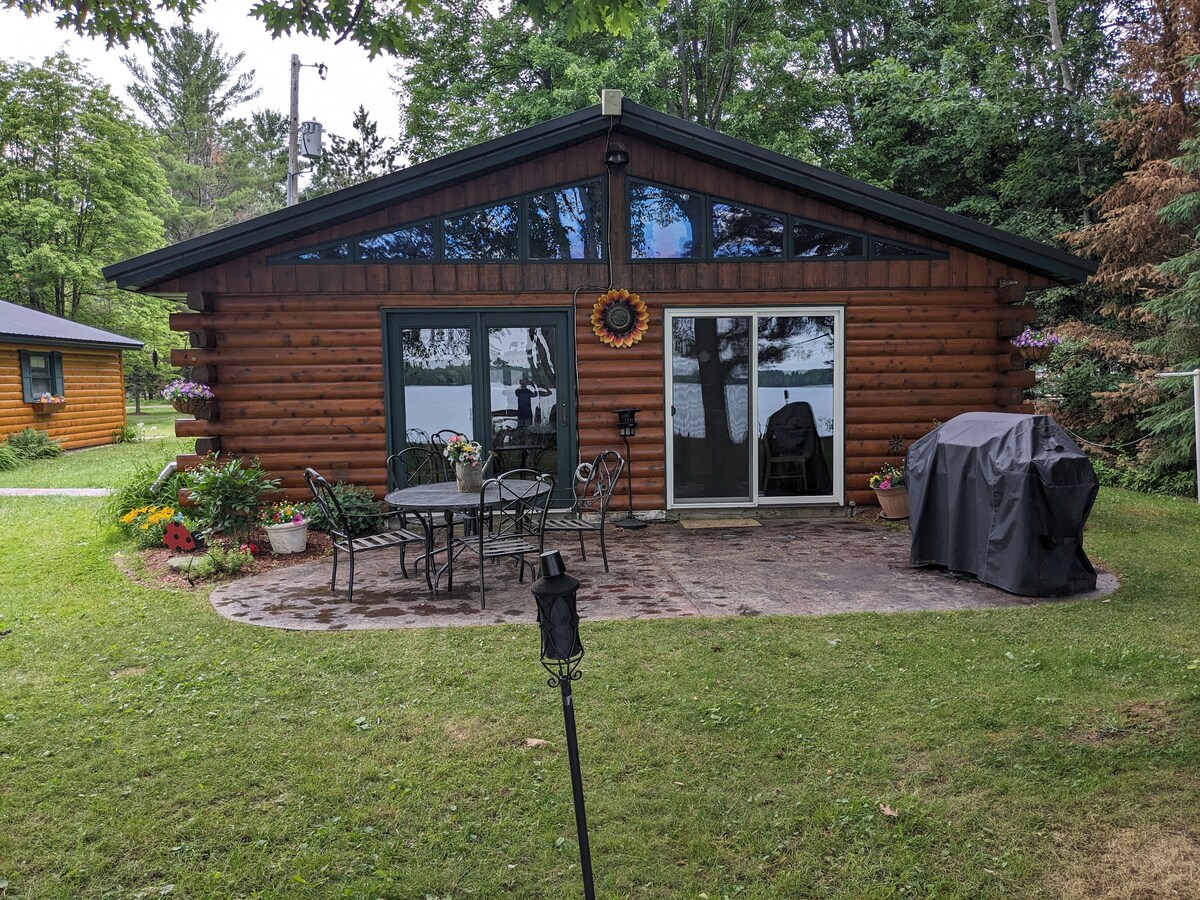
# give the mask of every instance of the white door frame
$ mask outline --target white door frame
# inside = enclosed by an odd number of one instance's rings
[[[768,506],[844,506],[845,450],[845,307],[828,305],[775,307],[759,305],[711,307],[669,307],[664,310],[664,383],[666,500],[668,509],[737,508]],[[678,318],[715,317],[751,317],[751,325],[748,399],[751,428],[758,422],[758,316],[826,316],[834,318],[833,448],[832,489],[829,495],[792,497],[759,497],[759,454],[757,438],[751,444],[750,499],[727,502],[677,502],[674,495],[673,422],[672,409],[673,387],[673,319]]]

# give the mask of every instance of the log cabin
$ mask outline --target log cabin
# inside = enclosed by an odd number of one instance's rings
[[[873,501],[867,477],[940,421],[970,410],[1021,411],[1034,377],[1009,342],[1037,312],[1026,292],[1085,280],[1095,266],[1075,256],[671,117],[606,91],[602,104],[109,267],[105,274],[121,288],[178,298],[189,308],[172,316],[172,328],[190,334],[190,348],[173,351],[172,360],[217,393],[205,419],[179,421],[177,434],[198,438],[197,450],[257,458],[298,498],[303,467],[385,491],[387,455],[445,430],[468,434],[496,453],[502,467],[529,466],[553,473],[567,487],[577,464],[610,447],[626,453],[617,421],[627,419],[633,506],[675,516],[693,510],[826,510]]]
[[[122,351],[142,348],[142,343],[110,332],[0,300],[0,438],[30,427],[46,433],[68,450],[113,443],[113,433],[124,428],[126,421]]]

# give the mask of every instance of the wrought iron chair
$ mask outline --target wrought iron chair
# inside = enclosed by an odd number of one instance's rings
[[[616,450],[604,450],[590,463],[583,463],[575,470],[575,481],[573,486],[574,500],[571,509],[566,515],[550,515],[545,519],[545,532],[577,532],[582,559],[586,560],[584,533],[597,531],[605,572],[609,571],[606,548],[605,531],[608,505],[614,489],[618,484],[625,465],[625,460]]]
[[[410,446],[388,457],[387,464],[390,486],[394,489],[423,484],[440,483],[447,481],[451,478],[448,464],[443,454],[426,446]]]
[[[554,486],[554,476],[529,469],[516,469],[485,481],[481,489],[476,534],[462,538],[459,544],[463,550],[477,553],[479,560],[479,600],[481,609],[485,608],[485,561],[503,558],[513,558],[518,563],[519,579],[523,583],[525,566],[529,567],[536,579],[538,567],[524,557],[528,555],[540,555],[544,547],[545,525],[547,512]],[[494,489],[499,499],[489,499],[489,492]]]
[[[304,477],[316,501],[330,524],[329,534],[333,544],[333,559],[330,590],[335,590],[339,551],[347,553],[349,560],[348,595],[347,602],[353,602],[355,555],[395,546],[400,548],[401,573],[407,578],[405,552],[409,544],[419,544],[423,549],[426,545],[426,538],[405,528],[392,529],[364,535],[357,535],[328,481],[311,467],[304,470]],[[383,512],[370,518],[383,522],[395,518],[389,513]]]
[[[432,448],[439,452],[443,450],[451,437],[460,436],[461,433],[452,429],[442,429],[430,435],[429,441]]]
[[[782,494],[807,494],[809,490],[808,465],[819,453],[816,427],[810,403],[794,402],[787,404],[770,416],[763,440],[764,455],[760,489],[765,494],[771,493],[772,483],[777,484],[776,491]]]

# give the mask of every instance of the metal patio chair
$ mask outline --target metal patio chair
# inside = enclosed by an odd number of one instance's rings
[[[388,457],[387,464],[390,489],[396,489],[421,484],[441,483],[450,480],[451,476],[448,463],[443,454],[426,446],[410,446]]]
[[[570,511],[564,516],[554,515],[548,516],[545,521],[545,531],[551,533],[575,532],[578,536],[581,555],[586,562],[585,533],[597,531],[605,572],[609,571],[606,548],[605,529],[609,502],[623,472],[626,461],[616,450],[604,450],[590,463],[583,463],[576,469],[573,487],[574,500]]]
[[[355,535],[348,518],[328,481],[311,467],[305,469],[303,475],[316,501],[330,524],[330,536],[333,548],[333,558],[330,591],[335,591],[339,551],[347,553],[349,560],[348,591],[347,603],[353,602],[355,555],[393,547],[399,547],[401,572],[407,578],[405,555],[408,544],[419,544],[423,550],[426,546],[426,537],[404,528],[390,529],[363,535]],[[371,517],[382,523],[395,518],[391,513],[383,512]]]
[[[528,555],[540,555],[544,547],[546,517],[555,482],[552,475],[539,473],[530,469],[516,469],[485,481],[480,493],[476,533],[461,539],[458,544],[463,550],[477,554],[479,559],[479,600],[481,609],[485,608],[485,561],[506,558],[517,560],[519,581],[523,582],[525,566],[529,567],[535,579],[538,574],[538,567],[524,557]]]

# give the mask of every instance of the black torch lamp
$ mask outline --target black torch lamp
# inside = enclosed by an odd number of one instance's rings
[[[616,410],[618,421],[618,429],[626,447],[626,471],[628,491],[628,511],[626,516],[614,522],[615,526],[625,529],[638,529],[645,528],[647,523],[633,514],[632,462],[629,439],[636,433],[637,426],[636,417],[637,410],[628,408]]]
[[[530,587],[536,600],[541,638],[541,663],[551,676],[547,684],[560,687],[561,691],[585,900],[594,900],[594,890],[571,683],[581,677],[578,667],[585,653],[579,638],[579,617],[577,611],[577,591],[581,582],[568,574],[559,551],[548,551],[541,554],[542,577]]]

